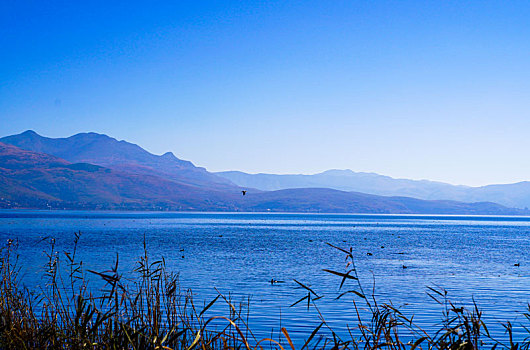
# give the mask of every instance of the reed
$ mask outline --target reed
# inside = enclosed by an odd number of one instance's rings
[[[276,338],[257,339],[248,327],[249,303],[234,303],[231,297],[219,293],[212,301],[199,307],[195,303],[190,290],[181,290],[177,274],[167,271],[164,259],[151,261],[144,243],[144,255],[139,258],[131,276],[124,277],[119,269],[119,256],[108,271],[94,271],[85,269],[82,262],[77,259],[77,250],[80,234],[75,234],[73,251],[61,255],[55,252],[55,241],[51,238],[44,277],[46,284],[39,290],[30,290],[23,285],[18,264],[17,241],[10,240],[0,254],[0,348],[5,349],[212,349],[255,349],[272,348],[297,350],[287,330],[283,327]],[[345,339],[335,332],[319,309],[319,301],[323,295],[301,282],[294,280],[305,292],[292,306],[303,303],[316,310],[321,323],[307,336],[305,344],[298,348],[338,349],[479,349],[483,348],[530,349],[530,337],[518,343],[513,340],[511,323],[506,322],[506,340],[492,339],[483,320],[482,313],[476,304],[471,310],[454,305],[443,290],[429,289],[433,301],[444,306],[440,330],[429,334],[390,303],[379,303],[373,295],[365,293],[355,266],[352,250],[329,245],[345,256],[344,269],[326,271],[340,279],[340,293],[336,298],[350,298],[357,316],[348,327],[350,335]],[[228,311],[225,315],[209,316],[212,306],[219,303],[226,305]],[[88,275],[96,276],[102,280],[103,288],[95,292],[88,283]],[[369,310],[367,318],[361,309]],[[530,312],[524,315],[530,322]]]
[[[437,331],[429,333],[416,323],[413,317],[407,316],[398,308],[389,303],[379,303],[375,296],[374,289],[370,295],[365,292],[356,267],[352,247],[348,250],[329,244],[329,246],[341,252],[345,257],[345,265],[343,271],[323,270],[340,278],[339,294],[335,298],[351,297],[352,306],[355,310],[356,318],[352,324],[348,325],[349,335],[347,339],[341,338],[328,323],[318,307],[318,302],[323,296],[300,282],[296,281],[308,293],[292,305],[307,301],[307,307],[314,307],[319,315],[321,323],[309,337],[304,347],[308,346],[320,328],[326,328],[331,335],[330,339],[324,344],[323,348],[342,349],[387,349],[391,350],[438,349],[456,349],[463,350],[486,349],[530,349],[530,328],[523,326],[529,336],[519,342],[515,342],[513,338],[512,325],[509,321],[503,324],[506,331],[506,339],[497,339],[490,335],[488,328],[483,319],[483,314],[474,300],[471,309],[455,305],[448,297],[447,290],[428,287],[428,294],[434,302],[443,306],[440,322],[440,327]],[[526,321],[530,321],[530,304],[527,312],[523,314]],[[369,317],[363,317],[361,309],[368,310]]]

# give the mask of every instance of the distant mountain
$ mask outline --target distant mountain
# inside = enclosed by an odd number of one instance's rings
[[[0,142],[18,147],[25,150],[41,153],[49,154],[73,163],[90,163],[134,174],[154,175],[185,184],[199,186],[204,188],[227,189],[233,189],[238,188],[231,181],[208,172],[204,168],[196,167],[190,162],[179,159],[169,152],[160,156],[150,153],[139,146],[125,141],[119,141],[106,135],[94,133],[82,133],[66,138],[50,138],[41,136],[33,131],[29,130],[20,134],[0,138]]]
[[[453,201],[445,201],[423,200],[406,197],[387,197],[354,192],[346,192],[332,189],[318,188],[304,188],[252,193],[246,196],[245,200],[240,204],[245,211],[266,211],[311,212],[346,213],[373,213],[388,214],[392,213],[407,214],[441,214],[490,215],[529,215],[529,211],[508,208],[498,204],[488,202],[468,203]]]
[[[310,188],[263,191],[251,189],[243,196],[239,187],[228,182],[216,181],[216,176],[172,156],[155,156],[134,145],[97,134],[81,134],[65,139],[47,139],[30,132],[23,137],[3,138],[13,142],[18,141],[28,148],[38,148],[39,153],[0,142],[0,208],[75,209],[177,210],[214,211],[255,211],[300,212],[446,214],[526,215],[530,212],[511,208],[492,203],[465,203],[453,201],[429,201],[404,197],[389,197],[321,188]],[[44,150],[67,156],[75,162],[44,153]],[[177,169],[189,169],[185,177]],[[88,163],[87,159],[97,160],[99,164]],[[98,149],[102,151],[100,155],[96,154]],[[113,165],[103,167],[103,163]],[[79,141],[77,145],[71,139]]]
[[[350,170],[331,170],[312,175],[285,175],[263,174],[251,174],[235,171],[220,172],[216,174],[227,179],[240,186],[254,188],[266,191],[294,188],[328,188],[346,191],[353,191],[386,196],[403,196],[429,200],[451,200],[467,202],[479,202],[486,201],[498,203],[511,207],[525,208],[530,206],[530,182],[523,182],[512,184],[483,186],[479,187],[457,186],[445,183],[422,180],[397,179],[373,173],[354,172]]]

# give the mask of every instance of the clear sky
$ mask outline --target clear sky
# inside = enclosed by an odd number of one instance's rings
[[[157,155],[169,151],[211,171],[230,170],[279,173],[313,173],[332,168],[345,168],[407,178],[439,180],[457,184],[478,185],[530,180],[530,2],[524,1],[161,1],[140,2],[82,1],[0,1],[0,136],[32,129],[45,136],[62,137],[91,130],[136,143]]]

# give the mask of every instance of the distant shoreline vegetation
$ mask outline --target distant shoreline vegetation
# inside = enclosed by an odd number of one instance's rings
[[[129,218],[132,216],[157,216],[169,218],[182,215],[248,215],[287,216],[291,215],[306,216],[343,216],[357,218],[394,218],[436,220],[484,220],[488,221],[500,218],[512,221],[530,221],[530,215],[496,215],[474,214],[465,215],[459,214],[433,214],[411,213],[360,213],[338,212],[301,212],[279,211],[214,211],[178,210],[151,210],[103,209],[99,210],[87,209],[46,209],[24,208],[0,208],[0,217],[38,217],[45,216],[54,217],[58,216],[90,218],[109,217],[120,217]]]
[[[494,339],[490,334],[479,307],[475,304],[470,308],[452,303],[443,289],[429,288],[429,295],[435,303],[443,306],[438,330],[433,332],[424,331],[415,321],[390,303],[383,303],[364,291],[355,266],[352,250],[329,245],[345,257],[345,266],[337,270],[323,270],[337,278],[340,288],[337,298],[349,298],[356,315],[349,327],[349,335],[345,336],[336,332],[319,310],[319,301],[323,296],[317,288],[307,286],[301,281],[293,280],[301,289],[300,299],[293,301],[291,307],[314,308],[318,313],[317,326],[306,334],[304,344],[294,344],[287,328],[282,328],[270,338],[257,339],[248,325],[250,303],[237,304],[221,293],[202,307],[198,307],[190,291],[181,291],[177,274],[167,271],[164,259],[152,260],[148,255],[144,241],[144,255],[138,259],[132,276],[124,277],[119,268],[119,256],[108,271],[87,270],[77,258],[77,248],[80,234],[75,234],[73,251],[60,253],[55,250],[55,240],[51,238],[47,256],[47,263],[42,275],[45,286],[40,290],[30,290],[23,286],[17,261],[17,241],[10,240],[1,251],[0,262],[0,347],[8,349],[187,349],[292,349],[388,349],[392,350],[437,349],[530,349],[530,329],[525,327],[528,335],[523,339],[513,339],[513,325],[509,322],[504,323],[505,335],[502,339]],[[86,280],[88,275],[97,277],[103,286],[97,293]],[[229,310],[226,314],[212,315],[212,306],[223,302]],[[525,323],[530,323],[530,305],[529,311],[523,314]]]
[[[455,216],[519,216],[523,217],[530,216],[530,210],[524,209],[507,208],[491,203],[470,203],[469,207],[460,211],[458,209],[417,211],[405,210],[399,211],[377,210],[350,211],[337,207],[332,210],[313,209],[309,208],[302,210],[298,210],[290,208],[281,209],[245,208],[230,207],[228,208],[198,208],[190,207],[186,208],[170,206],[163,204],[158,205],[154,204],[149,205],[127,204],[101,204],[81,203],[43,202],[36,201],[33,205],[23,204],[0,198],[0,210],[9,210],[14,212],[28,210],[55,211],[59,212],[64,211],[105,211],[140,212],[145,211],[149,212],[214,213],[270,213],[317,214],[372,215],[410,215]],[[470,210],[475,204],[479,206]]]

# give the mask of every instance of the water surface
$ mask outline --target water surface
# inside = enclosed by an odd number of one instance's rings
[[[313,309],[307,310],[307,304],[288,307],[305,294],[298,288],[295,279],[309,285],[325,297],[319,300],[320,311],[340,334],[345,334],[345,324],[355,325],[351,299],[336,301],[340,279],[327,273],[321,269],[344,270],[344,255],[328,246],[326,242],[345,248],[352,247],[357,267],[366,291],[371,291],[374,284],[377,299],[400,307],[428,329],[438,329],[442,310],[426,293],[428,286],[445,289],[453,301],[469,306],[474,299],[483,310],[492,332],[500,336],[504,333],[501,322],[508,320],[516,324],[525,321],[521,315],[530,300],[530,217],[514,217],[297,214],[113,212],[57,211],[0,211],[0,240],[17,239],[27,285],[39,285],[50,236],[56,239],[56,252],[71,251],[74,232],[82,232],[79,253],[87,268],[104,271],[110,267],[118,254],[122,271],[130,271],[143,252],[144,237],[150,254],[154,258],[164,257],[169,268],[180,274],[181,288],[191,288],[199,300],[207,301],[216,295],[215,287],[224,294],[232,293],[236,301],[251,297],[250,323],[257,337],[269,336],[273,328],[286,327],[299,344],[319,322]],[[270,285],[271,278],[285,283]],[[522,337],[521,328],[517,326],[518,336]]]

